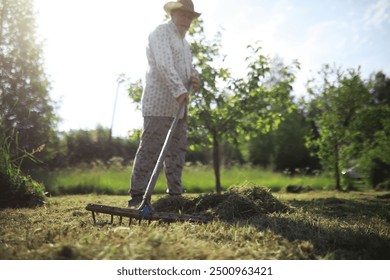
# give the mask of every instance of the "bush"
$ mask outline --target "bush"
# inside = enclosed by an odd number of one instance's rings
[[[362,174],[361,174],[364,179],[368,185],[375,189],[380,184],[390,180],[390,165],[377,157],[369,153],[369,154],[362,157],[359,162],[359,169]]]
[[[390,189],[390,180],[386,180],[386,181],[380,183],[376,185],[376,190],[381,191],[389,191]]]
[[[369,179],[373,186],[375,187],[384,182],[388,180],[390,180],[390,165],[385,163],[382,161],[378,159],[374,159],[373,161],[371,171],[370,169]]]
[[[45,199],[44,190],[44,186],[35,181],[29,176],[24,175],[20,169],[11,158],[9,151],[10,151],[10,141],[6,138],[0,136],[0,145],[1,149],[0,160],[0,208],[11,207],[34,207],[43,204]]]

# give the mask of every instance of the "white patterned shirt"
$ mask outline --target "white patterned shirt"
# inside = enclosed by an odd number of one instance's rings
[[[189,45],[185,39],[181,37],[173,21],[170,21],[159,26],[150,34],[148,39],[147,56],[149,68],[146,74],[146,83],[142,98],[142,112],[143,116],[151,116],[174,117],[178,108],[178,103],[175,99],[182,94],[188,92],[190,84],[191,75],[193,74],[192,63],[192,54]]]

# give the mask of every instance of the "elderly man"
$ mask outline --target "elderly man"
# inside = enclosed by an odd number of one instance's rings
[[[164,9],[171,18],[169,22],[160,25],[150,34],[148,39],[147,56],[149,67],[146,77],[146,83],[142,98],[142,111],[144,120],[142,137],[134,162],[129,192],[132,197],[128,202],[128,207],[137,208],[142,201],[143,196],[174,117],[181,103],[188,102],[190,88],[197,90],[200,86],[200,82],[192,66],[192,54],[189,45],[185,39],[185,35],[194,19],[199,17],[200,13],[195,12],[192,0],[179,0],[175,2],[169,2],[164,5]],[[182,172],[185,162],[185,156],[187,148],[187,126],[183,111],[174,133],[164,161],[164,169],[167,181],[167,192],[171,195],[181,195],[183,191],[181,180]]]

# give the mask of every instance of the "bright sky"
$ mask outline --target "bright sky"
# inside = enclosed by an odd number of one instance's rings
[[[362,67],[363,78],[368,78],[370,74],[381,70],[390,77],[390,0],[255,0],[193,0],[197,11],[202,12],[206,34],[211,38],[222,28],[223,42],[222,53],[227,55],[225,67],[230,67],[235,77],[242,77],[246,64],[244,60],[247,55],[246,46],[260,40],[266,55],[278,55],[288,63],[297,58],[302,68],[298,75],[298,79],[294,87],[296,96],[305,94],[305,82],[326,63],[335,64],[344,69]],[[37,16],[39,38],[44,40],[44,51],[46,70],[52,85],[51,96],[55,101],[59,101],[58,113],[63,120],[59,127],[63,132],[72,129],[94,129],[99,124],[109,129],[112,120],[118,75],[122,73],[134,80],[144,77],[146,69],[145,47],[148,34],[164,19],[163,6],[168,0],[34,0]],[[142,127],[141,112],[134,109],[124,87],[120,85],[113,129],[114,136],[126,136],[128,130]]]

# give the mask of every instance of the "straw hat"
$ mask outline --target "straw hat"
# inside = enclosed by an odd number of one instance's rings
[[[198,18],[201,14],[202,13],[195,12],[194,7],[192,0],[178,0],[175,2],[169,2],[164,5],[164,9],[168,15],[172,15],[171,14],[172,11],[177,9],[185,11],[190,12],[193,14],[194,18]]]

